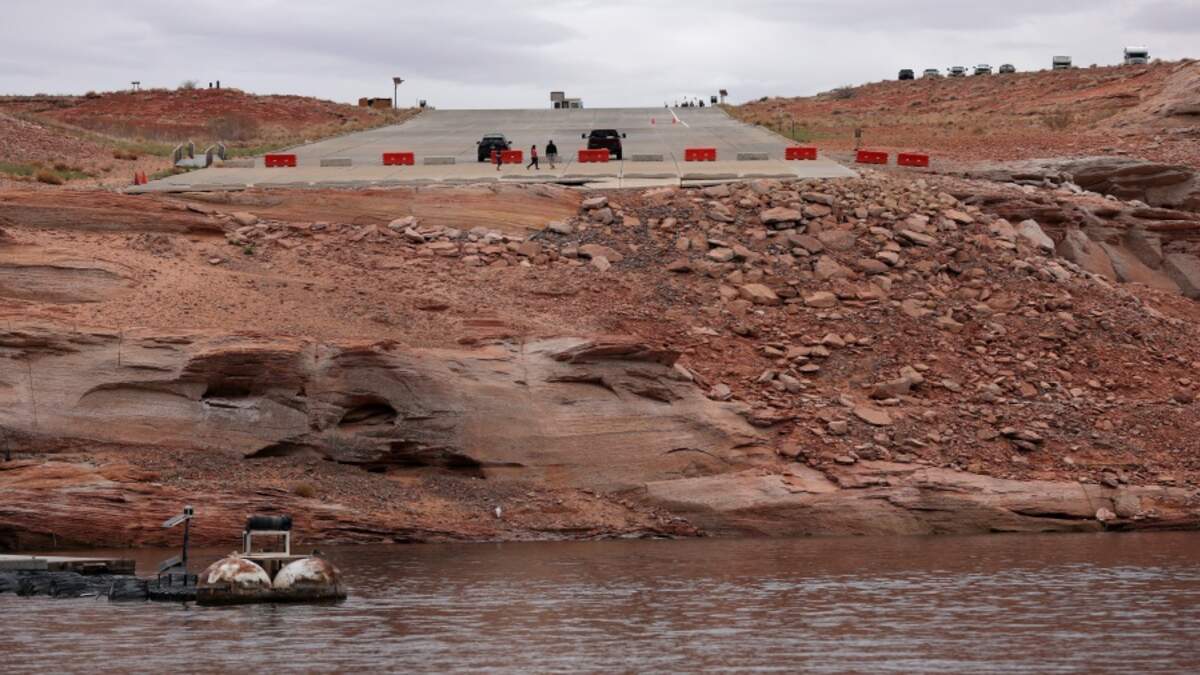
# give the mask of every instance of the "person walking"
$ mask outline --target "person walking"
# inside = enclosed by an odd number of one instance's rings
[[[555,164],[558,158],[558,150],[556,145],[553,140],[550,140],[545,147],[546,156],[549,163],[549,168],[553,170],[555,168]]]
[[[539,160],[537,152],[537,148],[536,144],[531,146],[530,154],[531,158],[529,163],[526,167],[527,171],[531,167],[535,168],[536,170],[540,170]]]
[[[501,171],[501,166],[503,162],[502,157],[502,150],[496,149],[498,150],[492,150],[493,155],[495,159],[496,169],[498,172]]]

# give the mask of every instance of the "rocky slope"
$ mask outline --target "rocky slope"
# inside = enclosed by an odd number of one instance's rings
[[[30,204],[1,210],[11,271],[0,295],[0,428],[16,458],[0,470],[0,540],[7,548],[59,542],[129,544],[163,541],[153,525],[187,499],[206,512],[202,542],[230,541],[244,512],[270,505],[297,513],[305,539],[345,541],[661,534],[864,534],[1193,527],[1198,521],[1195,392],[1200,376],[1199,307],[1173,287],[1118,282],[1057,255],[1087,213],[1115,231],[1156,222],[1139,206],[1070,189],[869,173],[858,179],[783,184],[775,181],[609,193],[580,201],[569,190],[526,188],[528,198],[568,206],[562,216],[530,234],[528,222],[500,230],[399,213],[388,224],[355,221],[372,204],[396,203],[390,190],[363,191],[352,215],[315,222],[263,192],[218,203],[144,197],[126,208],[176,214],[138,233],[52,220]],[[35,280],[78,288],[59,271],[67,267],[105,271],[108,291],[84,297],[28,290]],[[513,198],[492,187],[470,209]]]
[[[827,151],[845,151],[855,147],[854,128],[864,128],[863,144],[876,149],[928,151],[939,161],[968,162],[1115,155],[1200,169],[1200,96],[1195,82],[1200,78],[1200,62],[1188,60],[1179,62],[1035,72],[951,79],[882,82],[845,88],[808,98],[769,98],[729,109],[741,119],[791,132],[793,120],[802,137]]]

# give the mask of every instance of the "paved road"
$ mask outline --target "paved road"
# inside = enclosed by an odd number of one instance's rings
[[[427,111],[406,123],[343,136],[296,148],[298,168],[265,169],[260,158],[253,168],[213,168],[164,179],[141,189],[150,190],[215,189],[253,185],[357,185],[481,181],[555,181],[585,183],[597,187],[623,187],[768,177],[844,177],[854,173],[832,160],[789,162],[782,160],[787,141],[765,130],[736,121],[717,108],[641,109]],[[529,147],[535,143],[543,154],[546,141],[554,139],[564,160],[552,171],[545,163],[539,172],[511,165],[498,172],[494,166],[477,163],[477,139],[489,132],[503,133],[528,156]],[[613,128],[625,133],[624,161],[593,164],[575,163],[576,151],[587,145],[581,136],[594,128]],[[382,152],[415,152],[417,167],[382,167]],[[715,147],[718,152],[718,162],[685,162],[684,149],[690,147]],[[430,166],[422,164],[425,157],[454,157],[454,165]],[[738,153],[767,153],[768,160],[737,161]],[[332,159],[350,159],[350,167],[322,167],[320,162]],[[633,161],[633,155],[661,156],[661,161]]]

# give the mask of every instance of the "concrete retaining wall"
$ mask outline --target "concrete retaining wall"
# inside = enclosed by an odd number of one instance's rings
[[[353,164],[351,158],[322,158],[320,161],[320,167],[351,167]]]
[[[633,154],[631,157],[631,161],[638,162],[660,162],[664,161],[664,156],[661,154]]]
[[[457,163],[455,157],[449,156],[428,156],[423,159],[423,165],[453,165]]]
[[[737,161],[765,161],[769,159],[768,153],[764,152],[739,152],[737,155]]]

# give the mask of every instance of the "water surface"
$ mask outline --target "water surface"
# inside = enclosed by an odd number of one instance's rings
[[[1039,673],[1196,672],[1200,667],[1200,534],[1158,534],[772,540],[635,541],[528,544],[430,545],[326,549],[347,577],[352,598],[335,606],[252,606],[228,608],[0,596],[0,661],[5,672],[269,672],[417,671],[422,672],[1035,672]],[[134,552],[146,572],[169,551]]]

